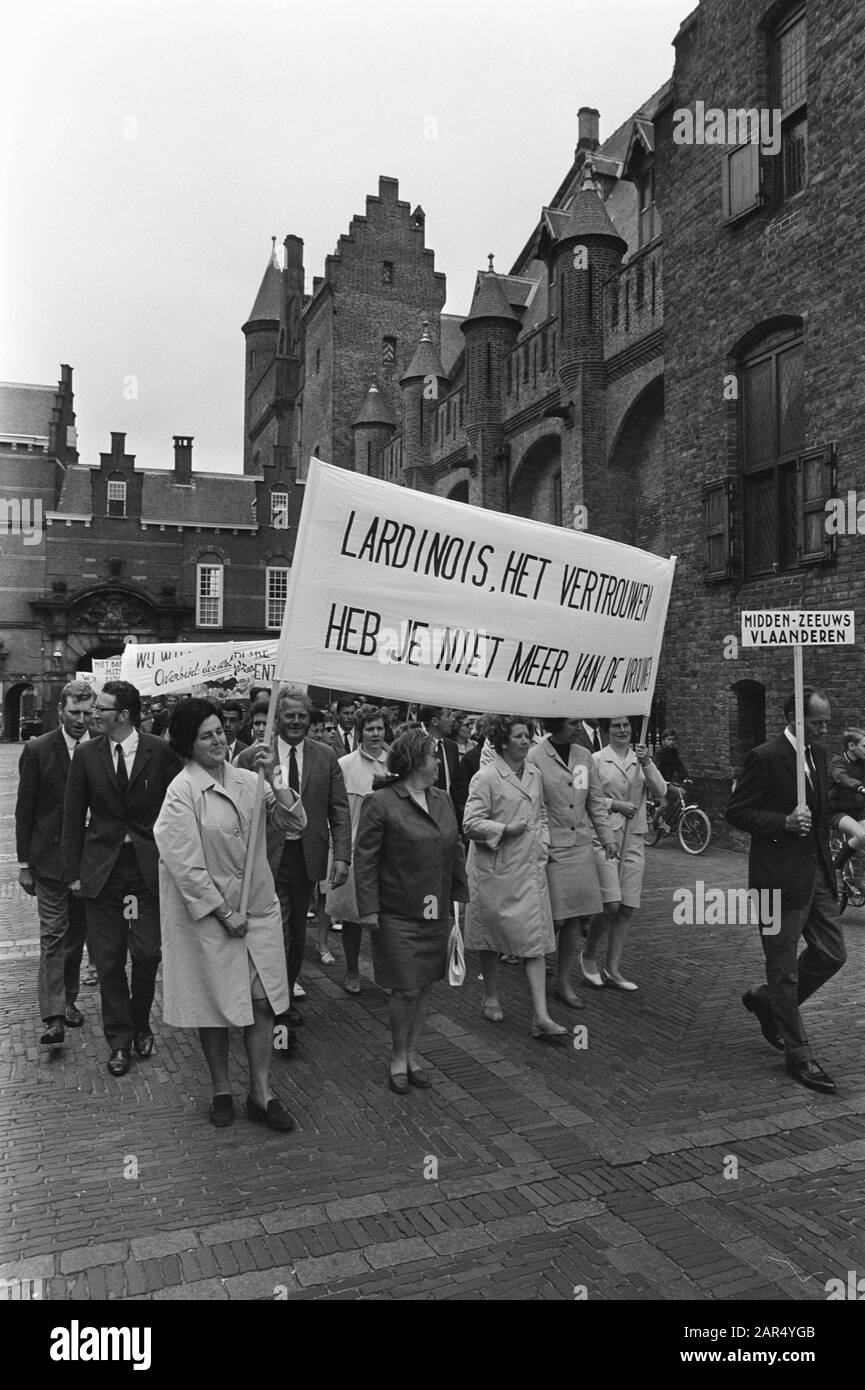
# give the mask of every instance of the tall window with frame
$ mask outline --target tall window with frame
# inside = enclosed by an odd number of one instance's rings
[[[107,484],[107,513],[108,517],[122,518],[126,517],[126,482],[121,480],[109,480]]]
[[[646,245],[660,234],[660,220],[655,203],[654,168],[650,166],[637,178],[638,206],[638,221],[639,247]]]
[[[771,35],[772,106],[781,113],[780,178],[777,185],[779,201],[785,201],[803,189],[807,182],[807,43],[806,10],[804,5],[787,16]]]
[[[268,631],[277,631],[281,629],[287,595],[290,567],[286,566],[268,566],[266,569],[265,626]]]
[[[831,554],[831,544],[825,530],[825,502],[832,490],[832,462],[831,449],[805,449],[804,348],[800,329],[779,330],[759,343],[744,358],[741,369],[741,438],[744,562],[746,578],[757,577],[824,560]]]
[[[196,626],[200,628],[220,628],[223,622],[223,579],[224,567],[221,561],[213,557],[205,557],[197,564],[196,597]]]
[[[288,493],[284,491],[271,491],[271,527],[278,529],[286,529],[288,512]]]

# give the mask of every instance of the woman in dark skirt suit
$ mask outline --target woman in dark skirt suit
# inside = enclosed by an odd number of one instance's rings
[[[388,751],[387,764],[392,780],[372,793],[362,808],[353,859],[356,898],[361,923],[370,926],[376,984],[391,991],[389,1012],[392,1036],[389,1081],[394,1092],[405,1095],[410,1084],[424,1088],[430,1081],[418,1064],[418,1042],[427,1015],[431,985],[445,977],[451,901],[468,900],[463,848],[450,796],[434,787],[437,771],[434,740],[420,728],[411,728],[399,736]]]

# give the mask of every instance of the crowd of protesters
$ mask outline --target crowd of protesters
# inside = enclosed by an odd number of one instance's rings
[[[505,1022],[498,986],[502,962],[522,963],[531,1007],[530,1035],[541,1043],[564,1043],[570,1030],[550,1012],[548,997],[568,1011],[581,1008],[573,983],[631,993],[639,988],[622,970],[627,935],[642,894],[648,794],[662,801],[683,769],[673,730],[665,734],[659,766],[626,717],[606,721],[473,715],[436,706],[409,707],[347,696],[317,708],[301,686],[286,683],[277,693],[272,737],[267,737],[270,691],[253,689],[248,704],[233,695],[168,699],[144,706],[134,685],[111,680],[97,694],[77,680],[62,690],[58,728],[24,745],[16,818],[20,883],[38,899],[41,939],[39,991],[43,1046],[56,1049],[84,1018],[76,1003],[85,934],[99,983],[109,1072],[119,1077],[154,1051],[151,1014],[158,965],[164,963],[164,1023],[197,1030],[212,1082],[211,1123],[224,1128],[235,1119],[228,1069],[228,1028],[242,1028],[249,1069],[247,1116],[274,1129],[290,1131],[294,1121],[269,1084],[273,1056],[290,1057],[303,1023],[301,970],[309,921],[317,919],[319,960],[326,969],[337,965],[327,931],[341,932],[345,992],[361,994],[360,955],[364,930],[369,934],[375,983],[388,992],[391,1045],[386,1080],[399,1095],[431,1083],[419,1060],[431,987],[446,977],[454,917],[462,903],[466,949],[478,952],[483,988],[479,1012],[491,1025]],[[865,732],[852,728],[832,768],[836,821],[853,851],[865,841]]]

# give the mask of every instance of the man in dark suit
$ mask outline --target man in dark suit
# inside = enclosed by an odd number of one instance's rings
[[[575,740],[577,744],[584,747],[590,752],[600,751],[605,745],[606,740],[602,736],[597,719],[585,719],[580,721]]]
[[[345,696],[335,701],[333,711],[336,718],[336,727],[331,737],[331,745],[338,759],[356,750],[357,744],[355,733],[355,717],[358,706],[354,697]]]
[[[780,931],[776,920],[760,929],[768,984],[743,995],[743,1003],[756,1017],[765,1039],[785,1054],[788,1073],[802,1085],[824,1093],[834,1094],[837,1086],[814,1059],[798,1007],[839,970],[847,958],[837,903],[836,880],[829,847],[828,775],[826,754],[821,742],[829,726],[831,708],[825,693],[809,687],[804,690],[806,766],[806,808],[797,808],[796,748],[793,695],[783,706],[788,725],[781,735],[750,751],[727,808],[726,818],[734,827],[751,835],[749,888],[780,891]],[[800,936],[805,938],[805,948],[796,960]]]
[[[241,704],[234,700],[225,700],[222,705],[220,715],[228,746],[226,761],[231,763],[242,749],[249,746],[248,740],[239,733],[240,728],[243,721],[243,710]]]
[[[436,787],[447,792],[450,796],[455,809],[459,814],[455,792],[458,778],[459,760],[459,751],[456,743],[451,737],[454,725],[454,715],[451,709],[443,707],[421,706],[418,712],[418,719],[428,734],[435,739],[437,767]]]
[[[309,905],[314,884],[327,875],[329,841],[333,841],[332,887],[339,887],[346,881],[351,857],[351,827],[348,800],[343,777],[333,748],[307,738],[311,702],[302,687],[288,683],[280,692],[273,749],[288,785],[300,792],[307,819],[305,831],[268,838],[268,855],[282,912],[285,952],[292,1003],[289,1011],[276,1024],[299,1027],[304,1019],[294,1004],[294,989],[303,961]],[[236,766],[248,766],[246,751],[240,754]],[[275,1045],[284,1042],[283,1034],[276,1031]]]
[[[182,768],[181,760],[164,739],[139,732],[141,704],[138,690],[126,681],[109,681],[97,696],[94,712],[96,731],[107,736],[90,742],[75,756],[67,782],[63,834],[63,857],[69,888],[84,900],[87,914],[88,948],[99,976],[104,1034],[111,1050],[107,1070],[116,1077],[128,1072],[132,1046],[140,1058],[150,1057],[153,1047],[150,1017],[161,950],[159,915],[158,856],[152,830],[169,784]],[[131,992],[126,974],[127,949],[131,957]]]
[[[40,960],[37,985],[40,1013],[47,1027],[39,1043],[54,1048],[65,1041],[65,1026],[79,1027],[84,1019],[76,1004],[87,921],[83,904],[69,892],[63,872],[61,841],[65,790],[70,763],[90,737],[94,692],[84,681],[72,681],[61,690],[58,728],[25,743],[19,763],[19,785],[16,806],[16,838],[20,886],[29,895],[36,895],[40,926]]]

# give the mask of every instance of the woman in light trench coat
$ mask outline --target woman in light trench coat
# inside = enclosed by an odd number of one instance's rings
[[[543,1041],[563,1042],[568,1030],[551,1019],[546,1003],[545,956],[556,949],[546,872],[549,844],[549,833],[540,771],[525,759],[532,743],[527,720],[513,716],[497,716],[489,721],[486,734],[496,753],[494,760],[481,768],[470,783],[463,819],[463,832],[470,841],[468,868],[470,903],[466,920],[466,947],[480,952],[484,986],[483,1015],[493,1023],[504,1019],[497,991],[497,967],[500,952],[523,958],[533,1006],[532,1036]]]
[[[265,816],[284,831],[304,829],[306,817],[298,794],[286,785],[267,745],[256,750],[256,763],[265,769],[265,814],[260,817],[251,870],[251,887],[245,916],[238,912],[257,785],[257,772],[236,768],[226,762],[227,744],[217,710],[207,700],[191,699],[177,705],[172,715],[168,740],[187,764],[170,785],[153,833],[160,855],[160,902],[164,970],[163,1020],[174,1027],[197,1027],[214,1088],[210,1120],[220,1128],[232,1124],[234,1112],[228,1073],[228,1025],[241,1026],[251,1074],[246,1115],[275,1129],[292,1130],[293,1118],[269,1088],[269,1072],[273,1042],[273,1017],[289,1008],[281,915],[265,847]]]

